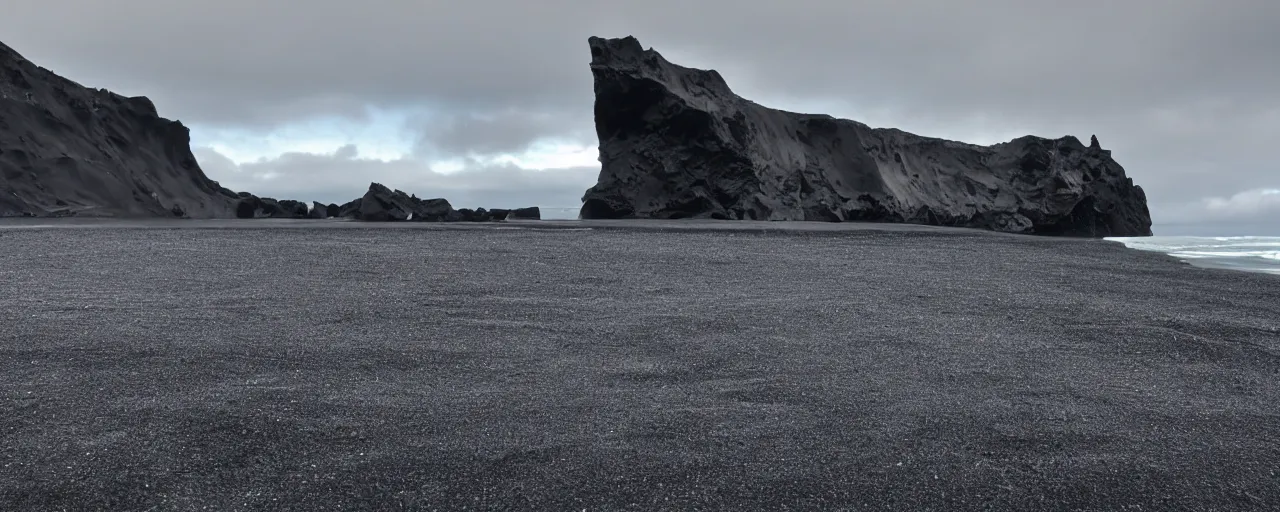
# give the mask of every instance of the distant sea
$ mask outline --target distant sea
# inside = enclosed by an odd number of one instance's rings
[[[1125,237],[1107,238],[1113,241],[1120,242],[1133,249],[1165,253],[1194,265],[1208,267],[1269,273],[1280,275],[1280,237],[1266,236],[1153,236],[1151,237]]]
[[[542,219],[551,220],[574,220],[578,219],[580,208],[574,207],[571,208],[539,207],[540,213]]]

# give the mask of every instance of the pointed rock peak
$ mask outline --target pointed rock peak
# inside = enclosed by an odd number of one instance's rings
[[[1091,139],[1090,146],[1091,149],[1101,149],[1100,144],[1096,136],[1097,135],[1091,135]]]
[[[618,76],[628,76],[634,79],[652,81],[663,84],[678,84],[681,93],[693,97],[729,96],[733,94],[724,78],[716,70],[690,68],[673,64],[667,60],[656,50],[644,48],[635,36],[619,38],[604,38],[594,36],[587,38],[592,56],[590,67],[597,76],[597,84],[602,79],[608,82],[616,80]]]
[[[597,68],[623,70],[634,72],[647,67],[660,67],[665,61],[656,51],[644,49],[636,38],[632,36],[608,39],[592,36],[588,40],[592,57],[591,68]]]
[[[609,39],[591,36],[588,40],[593,59],[593,64],[602,64],[617,60],[627,61],[640,59],[646,53],[639,41],[633,36]]]

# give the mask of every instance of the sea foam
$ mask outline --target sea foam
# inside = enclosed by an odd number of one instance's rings
[[[1199,266],[1204,266],[1280,274],[1280,237],[1248,236],[1220,237],[1158,236],[1150,237],[1118,237],[1106,239],[1122,243],[1132,249],[1161,252]]]

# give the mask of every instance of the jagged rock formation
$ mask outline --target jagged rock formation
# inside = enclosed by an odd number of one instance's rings
[[[241,199],[237,202],[235,213],[236,218],[292,218],[296,219],[321,218],[326,217],[315,217],[304,202],[292,200],[280,200],[264,197],[258,197],[246,192],[238,193]],[[325,211],[322,206],[321,212]]]
[[[190,150],[188,129],[178,122],[158,117],[155,106],[145,97],[129,98],[103,90],[89,89],[34,64],[0,42],[0,216],[104,216],[231,217],[239,196],[206,177]]]
[[[332,203],[326,205],[319,202],[313,202],[313,205],[309,213],[309,218],[318,219],[323,219],[332,218],[340,216],[340,206]]]
[[[422,199],[399,190],[393,190],[379,183],[372,183],[364,196],[342,206],[331,205],[337,212],[338,216],[357,220],[375,222],[407,221],[430,222],[479,222],[502,221],[508,218],[539,219],[539,211],[537,207],[509,210],[501,209],[487,210],[483,208],[473,209],[454,209],[448,201],[442,198]]]
[[[446,199],[431,199],[423,200],[398,190],[393,191],[378,183],[372,183],[369,189],[361,199],[360,207],[356,218],[360,220],[375,221],[402,221],[406,220],[437,221],[447,220],[455,211]]]
[[[978,228],[1016,233],[1097,237],[1151,235],[1151,221],[1144,192],[1093,138],[1088,148],[1073,136],[1051,139],[1028,136],[988,147],[913,135],[896,129],[873,129],[864,124],[823,115],[793,113],[767,108],[735,95],[717,71],[686,68],[669,62],[653,50],[644,50],[635,38],[607,39],[589,38],[595,87],[595,117],[602,167],[598,182],[584,194],[581,218],[688,218],[901,222]]]
[[[510,210],[510,218],[514,219],[541,220],[540,212],[540,208],[536,207],[530,207],[526,208],[522,208]]]

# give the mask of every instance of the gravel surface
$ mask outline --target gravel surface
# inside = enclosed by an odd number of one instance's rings
[[[0,241],[0,509],[6,510],[763,509],[1137,509],[1280,509],[1280,276],[1195,268],[1110,242],[1017,237],[959,230],[738,224],[563,223],[377,228],[351,222],[244,222],[202,223],[5,225]]]

